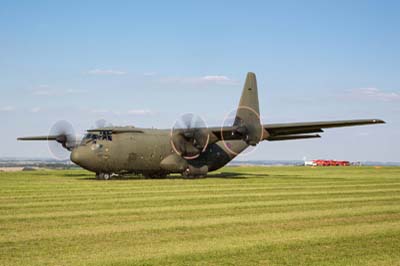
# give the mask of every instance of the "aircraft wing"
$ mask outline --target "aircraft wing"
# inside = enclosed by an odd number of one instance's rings
[[[350,120],[328,121],[310,122],[290,123],[268,124],[263,124],[263,140],[273,141],[290,140],[297,139],[320,138],[320,134],[311,134],[314,133],[322,133],[324,128],[330,128],[355,126],[386,123],[382,120],[378,119],[362,119],[358,120]],[[237,131],[237,127],[231,126],[233,127],[213,128],[211,130],[214,136],[220,140],[239,140],[244,137]]]
[[[323,129],[328,128],[355,126],[373,124],[386,123],[382,120],[378,119],[363,119],[359,120],[350,120],[328,121],[313,122],[293,123],[273,124],[269,124],[263,125],[265,129],[269,134],[269,135],[266,139],[270,141],[291,139],[304,138],[321,137],[317,134],[311,135],[306,135],[304,134],[316,133],[320,133],[324,132]]]

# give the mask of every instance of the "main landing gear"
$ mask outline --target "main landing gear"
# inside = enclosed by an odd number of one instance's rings
[[[182,174],[183,177],[186,178],[201,178],[206,177],[206,176],[208,172],[208,166],[195,167],[190,165],[189,165]]]

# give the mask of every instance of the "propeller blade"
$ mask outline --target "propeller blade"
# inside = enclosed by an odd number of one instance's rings
[[[183,115],[176,121],[171,130],[171,145],[175,152],[181,156],[186,159],[194,159],[200,156],[201,153],[205,151],[209,141],[209,135],[206,124],[202,118],[198,116],[191,113]]]
[[[77,140],[74,129],[71,123],[64,120],[60,120],[55,123],[50,129],[49,136],[56,136],[56,142],[50,141],[48,144],[50,152],[54,158],[61,160],[65,160],[69,158],[69,151],[73,149],[77,144]]]
[[[182,123],[185,129],[188,129],[193,128],[191,126],[194,116],[192,113],[187,113],[189,114],[184,114],[181,118]]]

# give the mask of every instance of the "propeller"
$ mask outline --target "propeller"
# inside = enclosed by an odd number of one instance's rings
[[[52,138],[56,141],[48,141],[49,149],[50,153],[52,154],[54,158],[61,160],[65,160],[69,158],[69,154],[66,150],[70,151],[77,146],[78,139],[75,134],[75,130],[70,122],[63,120],[58,121],[50,128],[49,137],[48,139]]]
[[[210,138],[206,123],[201,117],[191,113],[188,113],[181,116],[174,124],[171,130],[171,145],[175,152],[184,158],[189,160],[194,159],[200,156],[200,154],[206,150]]]

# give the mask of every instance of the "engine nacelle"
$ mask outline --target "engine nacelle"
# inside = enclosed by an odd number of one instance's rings
[[[243,121],[240,121],[238,126],[237,124],[236,132],[240,135],[242,136],[243,141],[245,141],[248,145],[255,146],[262,140],[263,134],[264,129],[263,128],[259,122],[251,123],[247,123]]]

